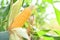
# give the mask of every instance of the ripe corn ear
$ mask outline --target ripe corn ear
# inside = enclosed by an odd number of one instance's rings
[[[25,8],[25,10],[24,10],[18,15],[16,17],[10,26],[10,28],[13,28],[22,27],[29,17],[30,17],[31,13],[32,10],[28,7],[29,8]]]

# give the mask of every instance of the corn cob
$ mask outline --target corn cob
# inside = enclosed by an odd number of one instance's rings
[[[22,27],[29,17],[30,17],[32,9],[31,11],[31,7],[27,7],[29,8],[25,8],[25,10],[24,10],[18,15],[16,17],[13,21],[12,24],[11,24],[9,29],[20,27]]]

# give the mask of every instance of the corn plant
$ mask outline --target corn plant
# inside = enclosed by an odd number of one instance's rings
[[[2,0],[0,1],[0,31],[6,31],[7,29],[10,26],[11,23],[13,24],[12,22],[19,24],[20,27],[20,24],[25,24],[22,26],[22,28],[25,28],[28,31],[28,33],[31,38],[31,40],[60,40],[60,30],[57,29],[57,28],[54,27],[57,27],[60,28],[60,14],[59,13],[60,13],[60,10],[57,9],[54,5],[54,3],[59,2],[60,3],[60,1],[59,0],[56,0],[54,1],[54,0],[41,0],[41,1],[40,0]],[[21,18],[24,19],[24,17],[23,16],[21,16],[21,13],[20,16],[18,16],[21,11],[22,13],[28,13],[28,11],[30,12],[29,10],[26,10],[26,12],[25,11],[23,11],[25,7],[26,8],[29,7],[29,6],[34,5],[35,7],[34,10],[31,11],[32,14],[30,17],[25,23],[22,21],[22,22],[21,21],[18,21],[18,23],[17,23],[17,19],[19,20],[19,18],[21,19]],[[53,18],[51,20],[49,18],[47,18],[49,16],[48,14],[50,13],[46,14],[47,12],[46,11],[46,9],[49,10],[48,5],[51,5],[54,11],[55,14],[56,15],[56,18]],[[33,3],[35,1],[37,2],[35,4]],[[49,23],[47,22],[46,21],[49,20]],[[16,21],[14,21],[14,18]],[[51,32],[52,32],[52,35],[51,35]],[[22,34],[22,35],[25,35],[25,34]],[[17,18],[15,19],[16,16]],[[15,36],[17,35],[14,34]],[[56,24],[54,24],[56,22]],[[23,38],[25,40],[25,38]],[[47,11],[50,12],[50,11]],[[57,22],[59,22],[57,23]],[[15,27],[15,25],[14,26]],[[53,27],[53,26],[55,26]],[[18,28],[16,27],[16,28]],[[54,34],[54,33],[56,33]],[[23,9],[22,8],[23,8]],[[22,9],[22,10],[21,9]],[[23,12],[22,11],[23,11]],[[53,12],[52,13],[53,13]],[[24,16],[25,16],[25,15]],[[21,17],[20,17],[21,16]],[[51,16],[50,16],[51,17]],[[19,17],[19,18],[18,17]],[[47,19],[47,20],[46,20]],[[46,21],[45,20],[46,20]],[[17,30],[18,31],[18,30]],[[50,35],[49,34],[50,34]],[[18,39],[18,38],[17,38]]]

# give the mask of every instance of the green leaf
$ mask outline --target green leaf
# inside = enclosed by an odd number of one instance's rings
[[[2,0],[2,1],[1,5],[4,6],[4,0]]]
[[[60,37],[54,37],[54,40],[60,40]]]
[[[41,31],[37,31],[38,36],[40,37],[44,35],[48,32],[50,31],[48,30],[39,30]]]
[[[18,0],[13,0],[13,4],[14,3]]]
[[[60,37],[60,30],[54,30],[55,31]]]
[[[52,4],[53,2],[53,0],[43,0],[43,2],[47,2]]]
[[[44,37],[44,40],[54,40],[54,38],[52,37]]]
[[[6,18],[8,15],[10,9],[10,5],[6,6],[8,7],[4,7],[0,8],[0,31],[5,31],[5,28],[8,27],[8,20],[9,18],[6,19]]]
[[[8,14],[10,9],[10,5],[6,7],[3,11],[2,17],[3,15],[4,19]]]
[[[55,12],[58,23],[60,24],[60,11],[54,7]]]
[[[25,7],[26,6],[27,7],[31,4],[32,0],[24,0],[24,3],[26,3]]]
[[[43,12],[41,13],[45,12],[46,7],[42,7],[42,5],[40,5],[38,10],[40,10],[40,12]]]
[[[26,21],[25,26],[26,27],[28,27],[28,23]]]
[[[14,18],[18,15],[19,11],[19,10],[22,6],[22,4],[23,0],[18,0],[11,6],[10,13],[9,22],[9,26],[10,24]]]
[[[1,3],[0,6],[2,7],[0,8],[0,31],[4,31],[7,30],[7,27],[8,27],[8,20],[9,18],[7,17],[10,10],[10,2],[6,0],[6,1],[5,0],[1,0]],[[7,4],[4,3],[7,3]],[[9,4],[8,3],[9,3]],[[7,5],[8,4],[8,5]],[[7,6],[6,5],[7,5]]]

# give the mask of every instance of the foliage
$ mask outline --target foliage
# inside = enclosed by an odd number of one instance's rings
[[[9,3],[5,4],[4,5],[4,0],[2,0],[2,2],[0,6],[1,6],[0,11],[0,31],[2,31],[7,30],[8,22],[8,17],[9,13],[8,15],[10,8],[10,4]]]
[[[28,29],[26,28],[30,27],[31,32],[29,33],[31,37],[32,40],[37,40],[41,39],[42,36],[44,40],[60,40],[60,34],[60,30],[55,30],[51,29],[51,26],[52,24],[49,25],[49,24],[45,22],[45,18],[46,19],[48,15],[46,14],[45,16],[47,6],[50,4],[51,4],[54,10],[58,24],[60,25],[60,10],[57,9],[54,5],[55,2],[58,2],[58,0],[54,1],[55,0],[42,0],[39,6],[38,1],[39,0],[35,0],[38,2],[36,2],[34,10],[32,11],[32,15],[34,18],[32,19],[34,19],[32,23],[31,24],[31,19],[27,19],[30,21],[26,21],[24,25],[23,26],[25,27],[22,27]],[[0,31],[4,31],[7,30],[8,27],[12,21],[18,14],[18,13],[22,11],[19,9],[24,8],[22,10],[27,7],[30,6],[33,0],[20,0],[22,1],[18,0],[12,0],[14,1],[10,0],[12,2],[10,3],[7,2],[10,2],[6,0],[6,3],[9,3],[8,4],[8,5],[3,2],[5,1],[3,0],[2,0],[0,6],[1,6],[0,11]],[[52,35],[48,36],[50,35],[44,36],[45,35],[50,31],[54,31],[57,35],[59,35],[58,37],[54,36],[54,38]],[[47,26],[44,25],[48,24],[47,25]],[[47,3],[48,3],[48,4],[47,5]],[[6,5],[7,5],[7,6],[6,7]],[[28,10],[27,9],[27,11],[28,11]],[[50,19],[50,21],[51,21],[51,20]],[[56,25],[56,24],[55,23],[55,25]],[[46,28],[46,29],[45,30],[45,28]],[[48,28],[50,29],[47,29]],[[51,36],[51,37],[50,38],[50,36]]]

